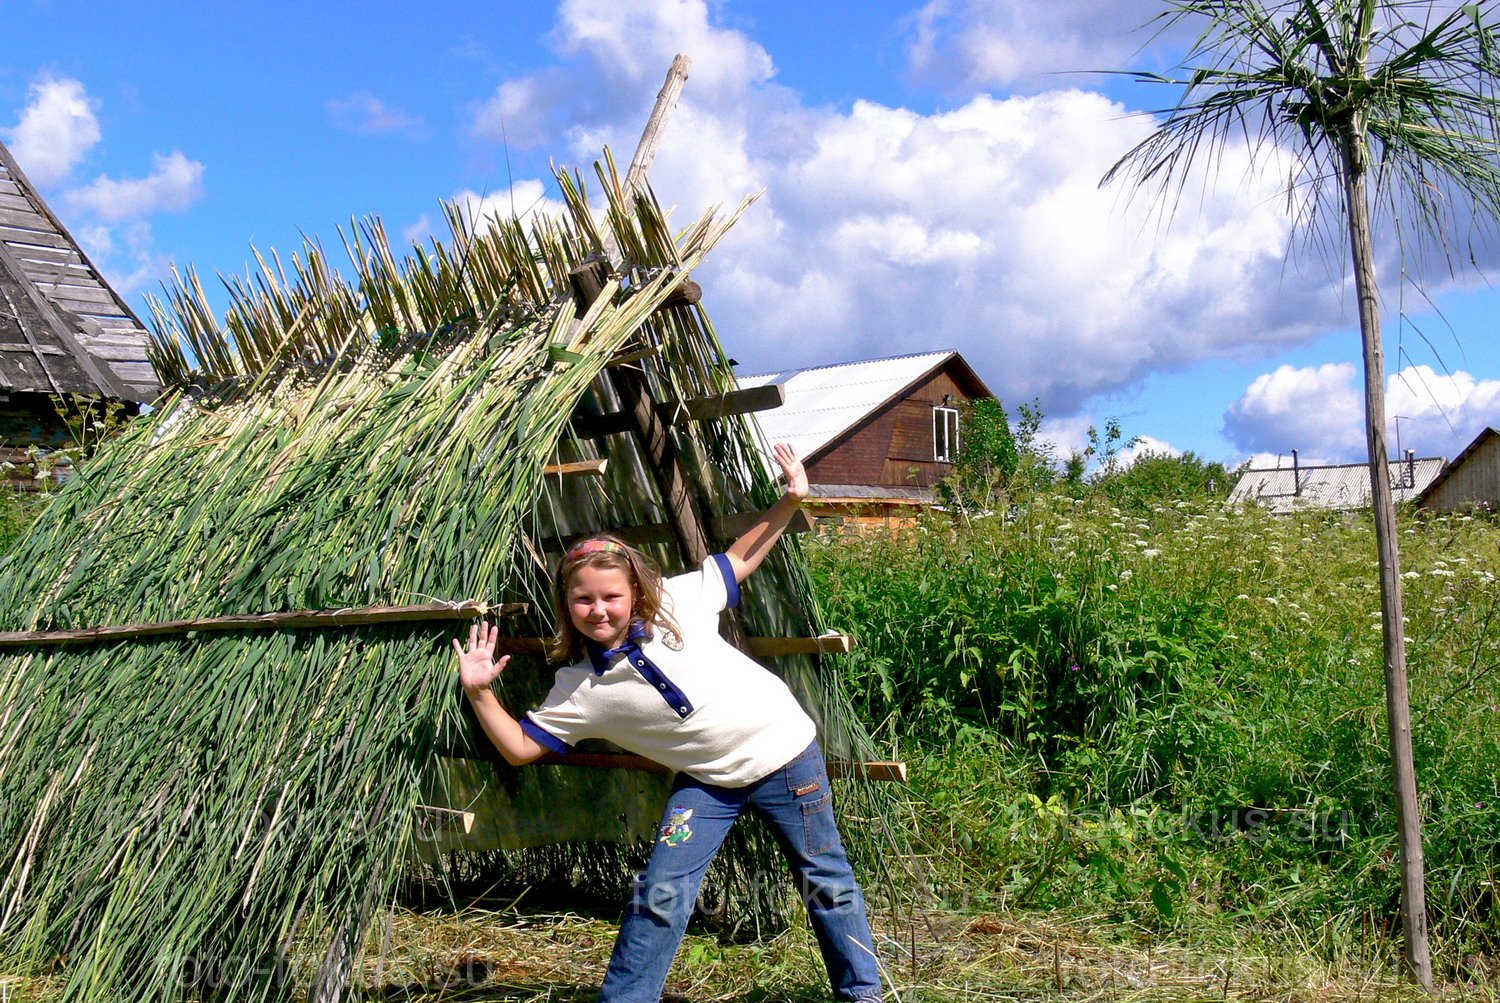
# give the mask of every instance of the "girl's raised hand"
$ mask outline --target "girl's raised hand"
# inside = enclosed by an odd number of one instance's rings
[[[452,642],[459,659],[460,680],[465,690],[471,692],[487,690],[509,662],[510,656],[505,654],[497,662],[494,657],[499,635],[498,626],[481,621],[471,627],[467,652],[456,637]]]
[[[799,501],[806,498],[809,492],[809,482],[803,465],[794,448],[788,443],[778,443],[773,446],[773,455],[782,469],[786,487],[785,494]]]

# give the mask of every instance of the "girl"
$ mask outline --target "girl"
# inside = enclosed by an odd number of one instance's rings
[[[542,704],[518,721],[503,708],[490,688],[510,658],[494,659],[498,629],[485,623],[472,626],[467,651],[455,640],[463,687],[485,731],[509,764],[521,766],[550,751],[566,754],[578,740],[601,737],[678,773],[647,869],[638,876],[604,981],[600,1003],[656,1003],[692,911],[702,877],[737,817],[748,807],[766,818],[791,863],[838,1001],[877,1001],[883,996],[864,901],[847,860],[833,816],[829,782],[813,724],[783,682],[719,637],[718,613],[737,604],[740,583],[758,567],[808,493],[807,477],[793,448],[779,443],[773,452],[784,473],[786,492],[726,553],[709,557],[698,570],[663,581],[641,553],[609,536],[595,536],[568,550],[560,564],[555,589],[558,629],[550,654],[568,660]]]

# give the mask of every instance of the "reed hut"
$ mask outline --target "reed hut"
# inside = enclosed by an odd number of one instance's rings
[[[0,567],[0,971],[60,978],[65,1000],[174,1000],[213,988],[230,1000],[283,998],[289,984],[319,1000],[337,999],[363,956],[372,920],[406,882],[475,873],[547,876],[624,891],[640,838],[656,819],[665,779],[648,764],[603,748],[564,764],[511,769],[496,760],[466,714],[450,644],[478,616],[498,617],[518,658],[502,679],[502,696],[519,712],[546,690],[539,640],[551,631],[547,576],[567,540],[611,528],[652,551],[669,573],[695,564],[778,495],[743,411],[768,401],[737,392],[731,369],[687,277],[746,206],[698,220],[674,235],[650,193],[623,184],[609,164],[598,169],[602,211],[592,210],[579,177],[559,174],[566,213],[482,226],[450,207],[451,236],[398,258],[376,222],[348,234],[349,278],[312,244],[291,257],[257,256],[259,271],[227,282],[230,306],[221,319],[190,271],[153,307],[153,359],[167,389],[155,408],[80,470]],[[765,565],[724,629],[786,678],[816,718],[830,754],[853,763],[868,759],[863,734],[840,702],[826,653],[847,643],[826,634],[792,538]],[[733,883],[769,851],[752,829],[726,851],[717,881]]]

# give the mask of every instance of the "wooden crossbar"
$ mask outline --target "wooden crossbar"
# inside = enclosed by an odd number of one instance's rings
[[[683,401],[666,401],[656,406],[662,420],[670,424],[679,425],[692,421],[710,421],[734,415],[752,413],[774,409],[785,404],[785,387],[779,383],[693,398]],[[602,414],[578,413],[573,416],[571,424],[573,434],[579,438],[599,438],[632,430],[632,416],[621,411]]]
[[[750,655],[758,657],[775,657],[799,654],[824,654],[847,653],[855,647],[857,642],[852,636],[832,633],[816,637],[775,638],[771,637],[751,637],[746,639]],[[547,639],[539,637],[502,637],[496,641],[496,654],[529,655],[542,655]]]
[[[213,617],[63,630],[0,632],[0,647],[82,644],[200,632],[288,629],[317,629],[390,623],[453,620],[472,620],[486,616],[509,617],[529,612],[530,604],[518,603],[494,607],[473,601],[460,603],[437,603],[401,606],[385,606],[314,611],[297,611]]]
[[[669,773],[668,768],[648,758],[633,753],[575,752],[563,755],[548,752],[535,761],[535,765],[551,765],[595,769],[622,769],[657,774]],[[826,766],[830,778],[859,778],[871,781],[908,783],[908,765],[901,761],[862,761],[828,760]],[[495,761],[499,755],[474,757],[445,750],[446,758],[481,758]]]
[[[626,542],[638,547],[653,544],[671,543],[676,539],[672,527],[666,523],[654,523],[637,526],[612,529],[611,533]],[[732,541],[745,533],[762,515],[761,510],[726,514],[710,520],[710,534],[716,541]],[[814,525],[806,511],[799,509],[793,516],[783,533],[798,534],[813,531]],[[537,541],[538,549],[547,552],[562,553],[568,541],[558,537],[548,537]]]
[[[543,475],[560,477],[573,476],[603,476],[607,469],[608,459],[590,459],[550,464],[544,468]]]

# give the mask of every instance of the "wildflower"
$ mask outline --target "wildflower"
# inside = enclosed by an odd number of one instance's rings
[[[1280,602],[1279,598],[1275,596],[1268,596],[1265,601],[1274,606],[1279,606]]]
[[[1413,579],[1418,578],[1422,575],[1419,571],[1411,570],[1402,573],[1402,578],[1407,579]]]
[[[1250,595],[1242,593],[1235,596],[1235,600],[1243,600],[1247,601],[1250,600]]]
[[[1076,672],[1080,670],[1080,666],[1075,663],[1070,665],[1070,671]]]
[[[1452,571],[1445,568],[1435,568],[1430,571],[1431,576],[1442,577],[1455,577],[1455,573]]]
[[[1161,552],[1160,550],[1153,548],[1149,548],[1142,551],[1142,556],[1146,558],[1154,558],[1160,556]]]
[[[1120,572],[1118,576],[1120,581],[1129,581],[1133,576],[1133,571],[1126,569]]]

